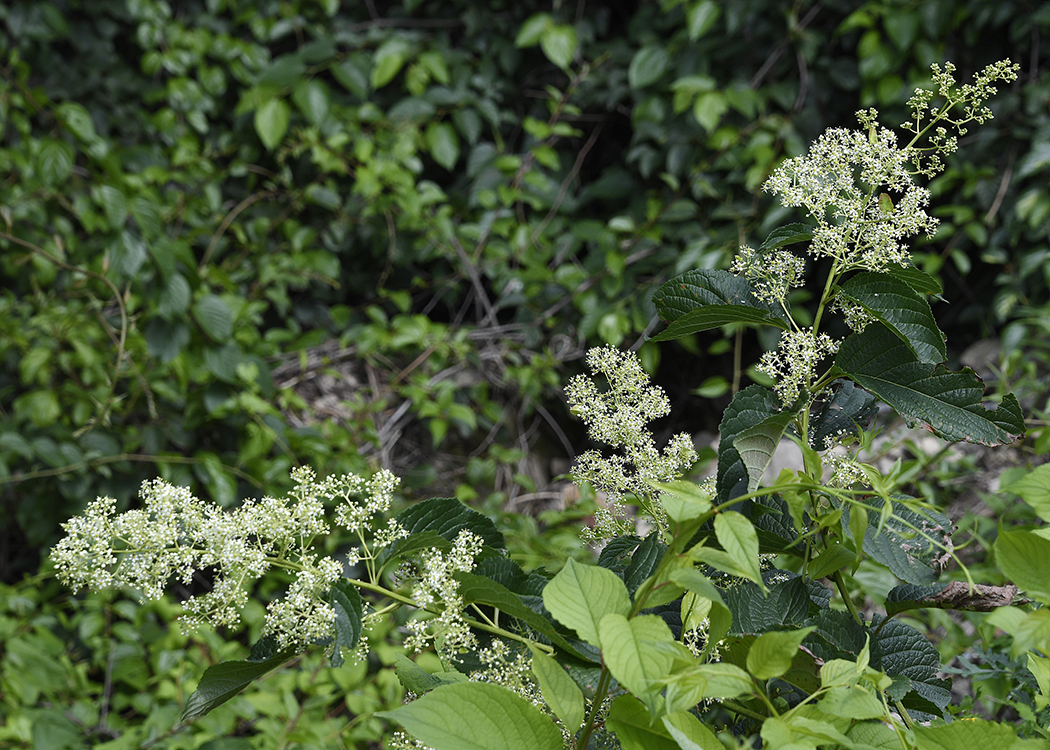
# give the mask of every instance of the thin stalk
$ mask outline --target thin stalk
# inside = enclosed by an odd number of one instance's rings
[[[862,626],[864,623],[862,617],[853,602],[841,571],[836,571],[831,577],[834,581],[845,603],[848,610],[856,622]]]
[[[585,720],[584,726],[579,739],[576,743],[576,747],[586,750],[589,740],[594,728],[594,723],[600,710],[608,690],[611,679],[611,674],[606,666],[603,665],[597,687],[593,698],[592,699],[591,709]]]

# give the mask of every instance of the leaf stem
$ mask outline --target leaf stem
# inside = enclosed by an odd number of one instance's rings
[[[593,732],[595,721],[603,703],[611,680],[611,674],[606,666],[603,664],[598,684],[591,702],[591,709],[585,720],[584,727],[579,738],[576,743],[576,747],[585,750],[588,746],[590,737]]]

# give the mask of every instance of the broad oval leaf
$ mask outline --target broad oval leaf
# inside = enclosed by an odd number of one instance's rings
[[[532,657],[531,668],[540,686],[543,697],[549,707],[571,734],[575,733],[585,718],[585,699],[579,686],[558,662],[536,646],[529,644]]]
[[[840,285],[840,294],[861,307],[869,314],[889,327],[914,353],[920,361],[934,364],[944,362],[947,357],[944,334],[938,328],[927,300],[904,282],[884,273],[859,273]]]
[[[784,675],[791,667],[791,663],[805,637],[815,629],[814,625],[797,630],[789,631],[775,631],[762,634],[752,644],[747,656],[747,670],[758,679],[768,679]]]
[[[810,418],[810,446],[816,450],[825,450],[827,439],[856,434],[859,430],[867,428],[878,411],[877,401],[874,396],[856,385],[850,380],[838,379],[831,385],[831,393],[823,395],[818,400],[815,411]]]
[[[566,24],[562,25],[552,24],[545,29],[540,38],[540,47],[547,58],[553,63],[564,70],[570,66],[578,45],[578,40],[576,32],[573,26]]]
[[[287,131],[290,119],[290,106],[282,99],[275,98],[270,100],[257,109],[254,116],[254,126],[264,146],[271,151],[280,143]]]
[[[744,279],[724,270],[698,269],[682,274],[661,285],[652,297],[661,318],[671,324],[692,313],[689,320],[676,326],[672,332],[664,331],[652,340],[667,340],[684,336],[690,333],[733,322],[742,322],[768,324],[788,330],[789,323],[782,309],[777,305],[757,298],[751,285]],[[712,307],[709,313],[693,312]]]
[[[669,67],[669,57],[665,48],[658,44],[650,44],[643,47],[636,52],[628,68],[628,82],[631,88],[636,89],[643,88],[654,83],[662,77]]]
[[[776,228],[768,235],[766,239],[757,249],[760,254],[789,245],[812,240],[814,236],[814,226],[800,223],[794,223]]]
[[[364,603],[356,586],[346,580],[340,580],[333,584],[330,594],[330,602],[336,614],[334,625],[335,637],[331,659],[332,666],[337,667],[343,665],[344,659],[342,652],[352,653],[361,637],[364,612]]]
[[[1002,530],[999,534],[994,546],[996,559],[1002,572],[1028,594],[1040,602],[1050,605],[1050,540],[1031,532],[1023,531],[1007,532]]]
[[[727,511],[716,515],[714,522],[715,533],[719,543],[740,570],[746,571],[746,577],[764,590],[765,586],[761,575],[757,534],[751,522],[739,512]]]
[[[231,312],[225,302],[218,295],[208,294],[201,297],[194,305],[192,312],[193,317],[207,336],[215,342],[222,343],[231,336],[233,328],[233,320]]]
[[[673,635],[663,619],[655,615],[642,615],[629,619],[619,613],[609,613],[604,616],[599,624],[599,634],[602,645],[603,662],[618,682],[646,704],[651,713],[657,707],[659,695],[662,685],[658,682],[670,671],[674,658],[670,649],[665,647],[675,644]]]
[[[433,532],[451,542],[455,540],[461,530],[468,530],[479,536],[485,545],[497,549],[505,549],[505,543],[503,535],[488,517],[465,505],[456,498],[431,498],[414,504],[397,515],[397,520],[411,535],[426,532]]]
[[[1021,478],[1001,488],[1001,490],[1019,495],[1029,505],[1033,508],[1041,519],[1050,522],[1050,464],[1044,464]]]
[[[563,750],[561,733],[553,722],[536,707],[509,689],[497,684],[481,682],[459,682],[440,686],[408,704],[376,715],[397,722],[419,741],[437,750]]]
[[[627,589],[620,577],[611,571],[600,567],[580,564],[570,558],[564,567],[544,589],[542,598],[545,606],[560,623],[575,630],[584,641],[600,647],[598,624],[606,614],[615,613],[625,616],[630,613],[631,603]]]
[[[851,378],[889,404],[912,426],[919,422],[926,424],[935,434],[949,441],[963,440],[988,445],[1007,444],[1024,435],[1025,429],[1023,416],[1015,395],[1007,394],[996,409],[985,409],[982,405],[983,383],[972,370],[967,368],[959,372],[951,372],[941,365],[920,362],[908,346],[892,331],[881,323],[872,323],[863,332],[849,336],[843,343],[836,358],[836,364]]]

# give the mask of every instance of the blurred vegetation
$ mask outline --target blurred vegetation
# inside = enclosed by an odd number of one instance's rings
[[[1050,25],[1050,6],[1039,2],[698,0],[605,4],[447,0],[347,3],[330,0],[9,0],[0,11],[0,579],[12,585],[35,571],[63,521],[99,494],[129,506],[142,479],[159,475],[221,504],[288,488],[289,468],[307,463],[323,474],[385,466],[406,477],[408,493],[452,494],[494,513],[511,501],[541,497],[584,439],[560,399],[560,387],[589,345],[639,346],[643,363],[669,391],[676,409],[666,431],[713,429],[733,385],[770,342],[731,327],[660,347],[643,341],[658,322],[649,297],[658,284],[691,267],[725,267],[736,249],[783,222],[784,212],[759,191],[770,170],[829,126],[854,127],[856,109],[875,105],[893,123],[932,62],[954,61],[963,80],[988,63],[1006,57],[1021,64],[1021,81],[992,101],[996,116],[930,186],[941,231],[918,249],[917,264],[943,281],[950,305],[935,310],[954,358],[980,339],[998,340],[983,364],[1023,399],[1045,452],[1050,292],[1050,87],[1043,36]],[[206,644],[159,631],[153,611],[61,599],[38,578],[0,594],[3,740],[45,749],[119,742],[127,727],[160,726],[183,694],[166,667],[142,670],[146,657],[189,648],[193,665],[218,660]],[[539,522],[558,532],[569,514],[518,519],[517,549],[535,564],[570,553],[571,534],[538,535]],[[238,727],[209,728],[163,747],[197,747],[214,735],[258,733],[299,695],[292,687],[277,708],[237,706]],[[916,482],[936,494],[946,467],[918,452]],[[309,695],[336,691],[365,678],[325,668]],[[379,685],[343,713],[364,715],[393,688]],[[46,660],[49,687],[13,676]],[[99,717],[101,695],[126,702]],[[322,699],[308,709],[323,718],[331,707]],[[345,746],[378,738],[343,734]],[[276,746],[313,746],[282,735]]]

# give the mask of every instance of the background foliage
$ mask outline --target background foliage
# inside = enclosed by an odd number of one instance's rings
[[[428,494],[454,494],[494,512],[508,500],[536,498],[583,440],[560,401],[559,388],[588,344],[638,345],[657,322],[650,294],[664,281],[687,268],[724,266],[740,244],[762,238],[784,215],[757,191],[774,166],[829,126],[852,126],[855,109],[877,105],[888,123],[902,119],[908,93],[935,61],[953,60],[962,78],[1004,56],[1022,64],[1021,82],[992,101],[996,116],[931,186],[942,229],[917,257],[956,303],[935,310],[954,358],[976,340],[998,335],[1004,357],[985,358],[1041,418],[1045,403],[1050,208],[1046,55],[1038,43],[1050,21],[1050,8],[1031,2],[719,2],[708,0],[617,5],[435,1],[340,3],[335,0],[51,0],[13,0],[0,7],[0,277],[0,576],[11,584],[35,570],[62,522],[99,494],[130,503],[142,478],[159,475],[222,504],[286,487],[289,468],[307,462],[323,474],[386,465]],[[92,642],[81,603],[50,600],[51,590],[28,584],[4,596],[2,705],[9,738],[25,743],[48,722],[31,713],[70,701],[10,682],[8,664],[21,653],[47,654],[63,669],[61,627],[75,630],[95,660],[67,661],[69,691],[130,691],[119,715],[136,727],[156,708],[133,703],[153,675],[115,682],[106,639]],[[677,421],[713,428],[736,377],[732,357],[712,358],[739,345],[741,370],[769,343],[725,329],[669,344],[642,344],[642,361],[671,392]],[[107,740],[96,716],[66,712],[73,733],[35,747],[77,747]],[[555,533],[538,540],[527,517],[511,550],[546,560],[568,554]],[[935,485],[942,458],[916,452],[916,480]],[[137,623],[151,615],[114,606],[104,616]],[[165,648],[197,648],[158,632]]]

